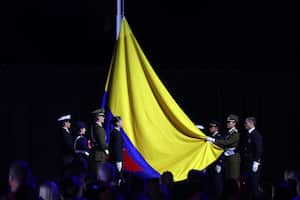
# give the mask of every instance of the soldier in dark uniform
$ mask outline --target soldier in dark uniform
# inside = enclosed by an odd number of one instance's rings
[[[117,177],[118,185],[122,180],[122,173],[123,153],[123,148],[124,144],[122,136],[120,130],[122,127],[122,122],[121,117],[117,116],[115,117],[113,117],[112,122],[113,128],[111,132],[110,139],[109,147],[110,157],[110,162],[116,167],[117,171]]]
[[[227,128],[229,129],[227,133],[224,138],[225,139],[215,139],[211,137],[207,136],[206,139],[210,142],[212,142],[221,147],[224,148],[224,159],[225,175],[225,179],[234,179],[238,181],[239,181],[240,175],[240,155],[237,149],[239,146],[240,136],[238,131],[236,128],[236,126],[238,122],[238,116],[233,114],[230,114],[227,119]]]
[[[90,154],[90,150],[88,144],[88,140],[86,137],[86,127],[85,123],[80,121],[81,122],[77,122],[77,136],[74,142],[75,160],[74,158],[73,165],[73,169],[74,169],[76,173],[86,172],[88,169],[88,158]]]
[[[89,151],[88,140],[85,135],[86,135],[86,126],[84,122],[78,122],[77,125],[78,130],[78,134],[74,142],[74,149],[76,154],[79,154],[88,157],[89,155]]]
[[[211,178],[213,185],[213,189],[212,193],[214,197],[214,199],[220,199],[221,196],[223,191],[223,156],[221,155],[218,160],[211,164],[207,169],[208,174]],[[223,138],[219,131],[221,127],[221,125],[219,122],[215,121],[211,121],[209,124],[209,130],[210,136],[216,139],[223,139]]]
[[[60,156],[59,163],[61,163],[61,175],[64,175],[70,169],[72,161],[74,156],[73,141],[72,135],[70,131],[71,125],[70,121],[71,117],[71,115],[66,115],[61,117],[57,120],[61,123],[60,133],[59,148],[59,154]]]
[[[241,149],[242,157],[242,174],[246,181],[246,186],[248,192],[247,192],[249,199],[260,199],[261,195],[258,189],[260,174],[262,154],[263,152],[263,148],[262,137],[258,130],[255,127],[256,123],[256,119],[253,117],[248,117],[245,121],[244,125],[247,132],[244,136],[242,143]]]
[[[109,153],[108,149],[108,145],[106,142],[106,132],[103,126],[104,125],[105,115],[105,110],[103,109],[98,109],[92,112],[92,113],[94,117],[94,122],[92,128],[91,136],[93,145],[92,150],[92,155],[90,156],[91,166],[91,170],[97,173],[98,170],[101,165],[106,162],[106,157]]]

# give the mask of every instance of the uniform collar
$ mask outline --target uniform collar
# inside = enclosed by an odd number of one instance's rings
[[[237,130],[234,126],[233,128],[229,129],[229,133],[231,133]]]
[[[65,129],[67,133],[70,133],[69,129],[65,127],[62,128]]]
[[[212,136],[212,137],[216,137],[214,136],[218,135],[219,132],[217,131],[213,133]]]
[[[250,129],[248,131],[249,135],[250,134],[254,131],[255,127],[254,127]]]
[[[101,127],[102,127],[102,123],[98,122],[95,123],[97,124]]]

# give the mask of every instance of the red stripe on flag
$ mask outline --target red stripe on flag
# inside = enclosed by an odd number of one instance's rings
[[[123,157],[124,159],[123,164],[123,168],[126,170],[134,172],[142,172],[143,170],[130,156],[127,150],[124,147],[123,152]]]

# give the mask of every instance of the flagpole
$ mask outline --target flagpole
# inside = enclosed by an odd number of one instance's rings
[[[116,40],[118,39],[121,25],[122,19],[123,16],[124,18],[124,0],[116,0],[117,2],[117,7],[116,22]]]
[[[122,11],[121,15],[122,13],[122,19],[125,15],[124,11],[125,7],[125,5],[124,1],[126,0],[122,0]]]

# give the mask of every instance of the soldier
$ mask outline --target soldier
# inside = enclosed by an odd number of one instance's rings
[[[124,144],[122,136],[120,131],[122,127],[122,122],[121,117],[117,116],[115,117],[113,117],[112,122],[113,128],[111,132],[110,139],[109,147],[110,157],[110,161],[116,166],[118,178],[117,176],[117,180],[119,185],[121,180],[122,182],[122,173],[123,153],[123,148]]]
[[[70,131],[71,125],[70,121],[71,119],[71,115],[65,115],[61,117],[57,120],[61,123],[60,135],[58,136],[60,137],[59,144],[59,157],[60,155],[59,163],[63,164],[62,165],[60,170],[62,170],[61,172],[62,174],[60,175],[64,175],[70,169],[74,154],[73,144],[73,140],[72,135]]]
[[[76,154],[79,154],[83,156],[84,157],[88,157],[89,155],[89,150],[88,141],[85,135],[86,135],[86,126],[84,122],[78,122],[77,124],[78,132],[78,136],[76,138],[74,142],[74,149]]]
[[[236,128],[236,126],[238,122],[238,116],[233,114],[230,114],[227,119],[227,129],[229,129],[224,139],[217,139],[207,136],[206,139],[207,141],[212,142],[224,148],[224,157],[225,175],[225,179],[234,179],[238,181],[239,181],[240,175],[240,155],[237,149],[239,145],[240,136],[238,131]]]
[[[213,182],[214,191],[213,192],[215,199],[219,199],[221,197],[223,189],[223,161],[222,154],[217,161],[216,161],[208,167],[207,171]],[[221,125],[219,122],[215,121],[211,121],[209,124],[209,130],[210,136],[216,139],[223,139],[223,138],[219,131],[221,127]]]
[[[73,161],[73,172],[77,174],[84,173],[82,172],[87,172],[88,168],[88,159],[90,154],[90,150],[88,145],[88,141],[86,137],[86,126],[84,122],[79,121],[78,123],[77,121],[77,136],[74,142],[74,145],[75,157]]]
[[[251,200],[252,199],[259,199],[260,195],[261,195],[258,189],[260,174],[261,165],[261,161],[263,150],[262,137],[260,133],[255,127],[256,123],[256,119],[253,117],[248,117],[245,121],[244,125],[247,132],[245,136],[243,141],[241,151],[242,149],[242,169],[243,175],[246,181],[247,188],[250,193],[247,193]]]
[[[92,128],[91,136],[93,145],[92,151],[92,155],[90,157],[92,171],[96,173],[99,168],[102,164],[106,162],[106,157],[109,153],[108,149],[108,145],[106,142],[106,132],[103,126],[104,125],[105,115],[105,110],[103,109],[98,109],[92,112],[92,113],[94,117],[94,122]]]

